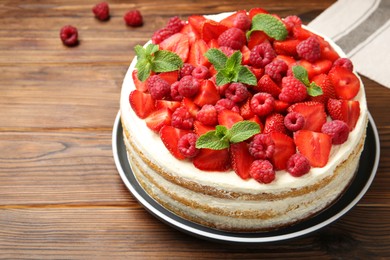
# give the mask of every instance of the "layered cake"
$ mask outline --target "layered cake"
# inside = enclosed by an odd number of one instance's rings
[[[176,17],[170,19],[167,25],[154,33],[151,40],[144,45],[135,47],[136,55],[129,68],[121,91],[120,112],[129,163],[138,182],[148,194],[164,207],[185,219],[215,229],[240,232],[273,230],[306,220],[328,207],[342,195],[354,177],[364,145],[368,115],[363,83],[353,69],[352,63],[334,43],[303,25],[297,16],[279,17],[260,8],[207,16],[193,15],[186,22]]]

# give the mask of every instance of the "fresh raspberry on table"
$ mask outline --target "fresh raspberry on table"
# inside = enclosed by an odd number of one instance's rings
[[[296,153],[289,158],[287,162],[287,170],[291,175],[295,177],[299,177],[309,172],[311,167],[310,164],[309,160],[303,155],[299,153]]]
[[[179,107],[173,112],[171,121],[171,125],[174,127],[182,129],[188,130],[192,129],[194,119],[186,107]]]
[[[298,54],[300,58],[304,59],[310,62],[314,62],[319,59],[320,59],[321,55],[321,50],[320,43],[316,36],[312,36],[299,43],[296,48]]]
[[[179,81],[177,81],[173,83],[170,87],[170,93],[172,100],[177,101],[181,101],[183,98],[183,96],[181,96],[178,89],[179,89],[179,83],[180,85]]]
[[[126,24],[126,25],[134,27],[142,26],[143,24],[143,18],[141,14],[138,10],[129,10],[124,16],[124,20]]]
[[[185,25],[185,21],[181,20],[178,16],[171,17],[166,26],[166,28],[170,30],[174,33],[176,33],[180,32],[184,25]]]
[[[297,112],[291,112],[287,114],[284,119],[284,124],[289,131],[295,132],[301,129],[302,129],[305,124],[305,119],[302,114],[301,114]]]
[[[102,21],[108,20],[110,16],[109,11],[109,6],[107,2],[101,2],[97,4],[92,8],[92,11],[97,19],[101,20]]]
[[[205,79],[208,78],[209,74],[209,71],[207,67],[202,65],[195,67],[192,71],[191,75],[195,78],[199,80]]]
[[[280,82],[285,75],[286,75],[288,68],[288,66],[285,61],[284,61],[280,59],[274,59],[274,60],[265,66],[265,74],[269,75],[276,83]]]
[[[78,32],[77,28],[70,25],[65,25],[67,26],[62,27],[60,31],[60,37],[64,45],[71,47],[72,46],[76,46],[78,43]]]
[[[267,184],[272,182],[275,178],[275,172],[272,164],[267,160],[255,160],[251,165],[249,171],[250,175],[257,181],[261,183]]]
[[[181,137],[178,142],[178,149],[179,151],[184,157],[189,158],[195,157],[199,152],[200,150],[196,148],[196,142],[198,138],[198,136],[194,133],[188,133]]]
[[[243,31],[247,31],[251,26],[251,21],[247,14],[242,13],[238,13],[234,19],[233,24],[233,26],[242,30]]]
[[[290,103],[295,103],[303,101],[307,98],[308,95],[306,86],[299,80],[293,76],[287,76],[282,78],[282,87],[281,92],[279,95],[279,100]]]
[[[231,111],[239,113],[240,109],[232,100],[225,98],[223,99],[218,100],[216,104],[215,105],[216,110],[219,112],[226,109],[229,110],[233,110]]]
[[[192,72],[195,68],[195,66],[189,63],[184,63],[182,67],[179,72],[179,78],[183,78],[184,76],[188,76],[192,75]]]
[[[249,97],[249,92],[247,88],[244,84],[237,82],[239,83],[233,82],[235,83],[231,83],[225,91],[225,97],[231,100],[236,103],[238,103],[245,100]]]
[[[181,96],[190,98],[191,97],[192,97],[198,93],[200,86],[200,85],[197,79],[196,79],[192,76],[185,76],[179,80],[179,87],[178,89]]]
[[[345,68],[352,72],[353,70],[353,64],[351,60],[347,58],[338,58],[338,59],[334,61],[333,66],[340,66]]]
[[[200,109],[195,118],[203,124],[209,126],[215,126],[218,122],[218,113],[216,109],[213,105],[207,104]]]
[[[265,67],[268,64],[276,57],[276,54],[272,46],[267,42],[254,46],[250,53],[249,62],[252,66],[256,67],[261,68]]]
[[[162,99],[169,96],[171,91],[171,89],[169,83],[157,75],[152,75],[147,79],[146,84],[149,92],[153,98],[153,99],[157,100]]]
[[[344,121],[338,120],[334,120],[327,122],[322,126],[321,131],[321,132],[329,135],[332,139],[332,144],[341,144],[345,142],[348,138],[350,130],[349,131],[349,126]]]
[[[248,148],[250,153],[254,158],[259,159],[267,159],[272,158],[273,155],[275,151],[275,145],[273,141],[270,136],[271,135],[265,134],[257,134],[250,143]]]
[[[273,111],[274,107],[274,99],[271,94],[263,92],[262,92],[255,94],[251,99],[250,103],[250,107],[253,112],[254,113],[259,116],[265,116],[269,114]]]
[[[222,33],[220,35],[218,38],[218,42],[219,46],[226,46],[231,48],[235,50],[240,50],[243,45],[245,45],[246,41],[246,37],[244,32],[237,28],[233,27],[228,29]]]

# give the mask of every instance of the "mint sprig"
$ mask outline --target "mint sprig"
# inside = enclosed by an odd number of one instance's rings
[[[268,35],[270,37],[275,39],[276,40],[284,40],[288,36],[288,32],[283,22],[274,16],[270,14],[266,14],[262,13],[255,15],[252,19],[252,25],[251,30],[247,32],[247,38],[249,38],[251,33],[254,31],[262,31]]]
[[[306,69],[302,66],[299,65],[293,66],[292,69],[294,77],[301,81],[307,88],[307,94],[313,97],[318,96],[323,94],[322,88],[315,83],[316,82],[310,82],[309,78],[308,77],[308,73]]]
[[[241,121],[236,123],[229,129],[222,125],[217,125],[216,130],[210,131],[204,134],[199,137],[196,143],[196,148],[200,149],[201,148],[206,148],[216,150],[221,150],[229,147],[231,143],[238,143],[246,140],[258,133],[260,133],[260,127],[257,123],[250,121],[244,120],[246,121]]]
[[[241,64],[242,59],[242,55],[240,51],[234,52],[230,57],[226,56],[223,52],[215,48],[211,48],[204,54],[208,60],[212,63],[217,71],[216,82],[218,86],[233,82],[240,82],[249,85],[256,85],[257,81],[255,75],[246,67]]]
[[[137,76],[140,81],[145,81],[150,75],[152,71],[157,73],[162,72],[166,72],[178,70],[183,64],[182,59],[176,54],[172,52],[164,50],[159,50],[158,45],[152,44],[148,44],[145,48],[139,45],[135,46],[134,50],[135,50],[137,57],[137,62],[135,66],[137,70]]]

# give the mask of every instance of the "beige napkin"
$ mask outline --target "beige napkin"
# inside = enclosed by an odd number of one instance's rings
[[[389,88],[390,88],[390,0],[338,0],[310,23],[309,26],[315,30],[331,38],[343,49],[346,54],[352,61],[357,72]]]

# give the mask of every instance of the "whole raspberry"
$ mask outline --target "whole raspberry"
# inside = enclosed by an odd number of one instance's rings
[[[295,177],[299,177],[309,172],[311,167],[308,159],[303,155],[299,153],[296,153],[289,158],[287,162],[287,170],[291,175]]]
[[[321,56],[321,50],[319,41],[316,36],[312,36],[299,43],[296,48],[298,54],[300,58],[304,59],[310,62],[314,62],[320,58]]]
[[[219,46],[226,46],[231,48],[235,50],[239,50],[246,42],[246,37],[244,32],[237,28],[233,27],[228,29],[222,33],[220,35],[218,38],[218,42]]]
[[[259,116],[264,116],[269,114],[273,111],[274,107],[274,99],[271,94],[263,92],[262,92],[255,94],[251,99],[250,103],[250,107],[253,112]]]
[[[269,75],[276,83],[280,82],[285,75],[286,75],[288,68],[288,66],[285,61],[284,61],[280,59],[274,59],[274,60],[265,66],[265,74]]]
[[[282,87],[281,92],[279,95],[279,100],[290,103],[295,103],[300,102],[304,100],[308,97],[307,90],[306,86],[299,80],[293,76],[287,76],[282,78]]]
[[[160,43],[174,34],[170,29],[164,27],[154,32],[151,39],[152,39],[152,43],[157,44],[159,44]]]
[[[181,96],[178,90],[179,86],[179,81],[177,81],[173,83],[170,87],[170,93],[172,100],[177,101],[181,101],[183,98],[183,96]]]
[[[251,25],[251,21],[249,17],[246,14],[242,13],[238,13],[234,19],[233,24],[233,26],[237,28],[243,30],[241,31],[246,31],[246,30],[250,29]]]
[[[287,114],[284,119],[284,124],[288,130],[294,132],[299,130],[302,129],[305,123],[305,119],[302,114],[301,114],[297,112],[291,112]]]
[[[218,114],[216,109],[213,105],[207,104],[206,104],[199,110],[196,116],[196,119],[205,125],[214,126],[218,123]]]
[[[74,27],[70,25],[65,25],[67,26],[62,27],[60,31],[60,37],[64,45],[71,47],[72,46],[76,46],[78,43],[78,33],[77,28]]]
[[[179,107],[173,112],[171,121],[171,125],[174,127],[187,130],[192,129],[193,125],[193,121],[194,119],[186,107]]]
[[[109,13],[109,6],[107,2],[101,2],[97,4],[92,8],[92,11],[97,19],[101,20],[102,21],[108,20],[110,16]]]
[[[267,160],[255,160],[251,165],[249,171],[250,175],[257,181],[261,183],[267,184],[272,182],[275,178],[275,172],[273,168],[273,165]]]
[[[179,78],[183,78],[184,76],[188,76],[192,75],[192,72],[195,68],[196,67],[189,63],[184,63],[182,67],[179,72]]]
[[[339,120],[335,120],[327,122],[322,126],[321,131],[324,133],[329,135],[332,139],[332,144],[341,144],[345,142],[348,138],[349,134],[349,128],[347,124],[343,121]]]
[[[209,71],[207,67],[202,65],[200,65],[193,69],[192,73],[191,74],[193,77],[199,80],[205,79],[208,78],[209,74]]]
[[[222,99],[218,100],[216,104],[215,105],[216,110],[219,112],[225,109],[234,111],[235,112],[239,113],[240,111],[240,109],[232,100],[228,99],[224,98],[226,99]]]
[[[196,142],[198,138],[198,136],[194,133],[188,133],[181,137],[178,142],[178,149],[181,154],[187,158],[191,158],[196,156],[199,152],[199,149],[196,148]]]
[[[225,91],[225,97],[231,100],[236,103],[238,103],[245,100],[249,97],[249,92],[247,88],[244,84],[240,83],[231,83]]]
[[[276,54],[272,46],[267,42],[254,46],[250,53],[249,62],[252,66],[256,67],[261,68],[265,67],[268,64],[276,57]]]
[[[152,75],[147,79],[146,83],[148,90],[152,97],[156,100],[162,99],[169,96],[171,91],[171,89],[169,83],[157,75]]]
[[[254,158],[259,159],[268,159],[272,157],[275,151],[275,145],[273,141],[270,136],[271,135],[265,134],[257,134],[250,143],[248,148],[250,153]]]
[[[345,68],[352,72],[353,70],[353,64],[351,60],[347,58],[338,58],[338,59],[334,61],[333,66],[340,66]]]
[[[283,23],[284,23],[289,33],[292,33],[293,28],[296,27],[301,27],[302,23],[301,19],[298,16],[294,15],[290,15],[292,16],[288,16],[283,19]]]
[[[174,33],[176,33],[180,32],[184,25],[185,25],[185,21],[181,20],[178,16],[171,17],[166,26],[166,28],[170,30]]]
[[[129,10],[124,16],[124,20],[126,24],[126,25],[134,27],[142,26],[143,24],[143,18],[141,14],[138,10]]]
[[[181,78],[179,82],[179,88],[178,88],[180,95],[182,95],[184,97],[188,97],[188,98],[192,97],[198,93],[200,86],[198,80],[191,76],[186,76],[182,78]]]

